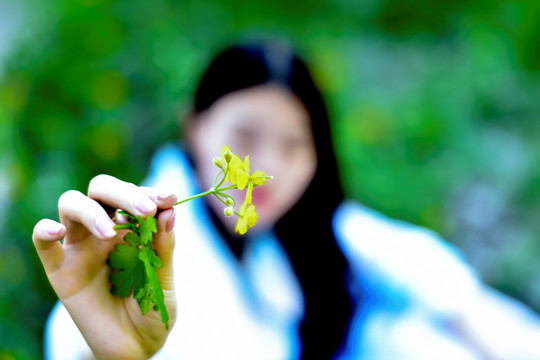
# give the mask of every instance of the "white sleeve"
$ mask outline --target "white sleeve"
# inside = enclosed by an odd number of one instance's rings
[[[452,246],[441,239],[433,232],[407,223],[389,219],[382,215],[353,203],[341,205],[336,217],[337,238],[353,267],[360,266],[362,275],[373,278],[377,283],[406,295],[411,300],[426,310],[443,315],[451,315],[459,313],[475,299],[481,289],[481,285],[475,272],[462,258],[459,252]]]
[[[70,315],[61,302],[58,301],[51,313],[47,322],[45,332],[45,360],[79,360],[92,358],[92,353],[81,333],[73,321]]]
[[[501,359],[524,360],[540,360],[540,320],[538,315],[521,303],[489,287],[485,287],[478,299],[465,310],[460,319],[460,328],[477,343],[490,350],[494,358]]]
[[[442,358],[420,355],[424,350],[436,351],[452,349],[457,350],[456,355],[444,358],[458,359],[481,358],[470,344],[482,349],[497,359],[540,360],[540,320],[538,315],[519,302],[483,284],[472,267],[468,265],[458,250],[431,231],[405,223],[389,219],[375,212],[352,203],[343,205],[338,211],[336,221],[337,238],[352,266],[368,279],[367,286],[373,286],[369,291],[382,292],[381,296],[392,297],[405,294],[407,309],[399,314],[373,311],[364,328],[368,336],[366,343],[379,352],[385,350],[383,358],[416,359]],[[452,331],[442,328],[436,319],[445,319],[458,326]],[[395,351],[399,356],[387,356],[389,351]],[[415,354],[408,358],[405,354]],[[462,341],[467,338],[471,343]]]

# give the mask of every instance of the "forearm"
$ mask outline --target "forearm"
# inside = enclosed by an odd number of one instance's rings
[[[498,360],[513,359],[538,359],[540,355],[539,341],[540,337],[540,321],[537,315],[528,309],[522,304],[487,287],[478,297],[476,301],[468,307],[456,321],[458,331],[472,344],[490,359]]]

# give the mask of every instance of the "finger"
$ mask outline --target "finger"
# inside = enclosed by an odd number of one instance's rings
[[[142,189],[131,183],[125,182],[108,175],[98,175],[91,180],[88,191],[88,196],[93,199],[101,202],[109,206],[122,209],[133,215],[139,215],[145,217],[148,215],[154,216],[157,211],[157,206]]]
[[[130,220],[128,216],[123,214],[121,209],[117,209],[119,210],[116,210],[113,217],[113,222],[114,220],[115,224],[126,224],[130,222]]]
[[[177,202],[177,198],[175,194],[171,192],[167,192],[157,188],[147,187],[140,187],[143,191],[157,206],[159,210],[168,209],[174,206]],[[117,224],[126,224],[130,222],[128,217],[122,214],[121,210],[117,210],[114,214],[113,221]]]
[[[66,234],[66,229],[64,225],[55,221],[48,219],[42,219],[35,225],[32,237],[35,248],[47,274],[49,274],[60,266],[63,262],[64,256],[63,248],[59,241],[59,240],[63,239]]]
[[[75,190],[72,190],[65,193],[61,196],[58,204],[60,217],[61,222],[69,228],[73,227],[73,222],[81,224],[89,231],[97,237],[103,239],[111,238],[117,234],[114,228],[114,223],[110,218],[106,211],[94,200]]]
[[[157,188],[149,187],[140,187],[149,198],[157,205],[159,209],[166,209],[170,208],[176,204],[177,200],[177,196],[172,192]]]
[[[174,209],[171,208],[162,212],[158,215],[157,222],[158,231],[154,238],[153,244],[156,252],[163,264],[163,268],[159,269],[158,274],[164,290],[173,290],[173,252],[175,244],[174,228],[175,220],[175,214]]]

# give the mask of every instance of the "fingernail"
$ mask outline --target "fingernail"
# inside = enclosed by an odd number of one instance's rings
[[[129,218],[128,217],[117,212],[115,215],[114,220],[115,218],[116,223],[121,224],[125,224],[129,222]]]
[[[64,225],[55,222],[51,222],[49,226],[48,225],[47,233],[54,236],[54,235],[58,235],[64,228]]]
[[[167,223],[166,230],[168,233],[172,233],[174,230],[176,219],[176,214],[173,210],[173,212]]]
[[[162,201],[166,200],[175,195],[171,193],[161,192],[157,195],[157,200]]]
[[[141,200],[135,205],[136,209],[142,214],[146,214],[150,213],[155,210],[156,206],[152,201],[148,199],[143,199],[145,200]]]
[[[109,219],[103,218],[104,217],[100,217],[96,218],[96,226],[98,230],[104,237],[108,238],[112,237],[116,235],[116,233],[113,227],[114,223]]]

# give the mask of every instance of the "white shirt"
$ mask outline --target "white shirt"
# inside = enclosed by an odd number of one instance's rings
[[[521,305],[483,286],[472,269],[464,262],[457,251],[430,231],[387,218],[354,202],[345,202],[337,210],[333,220],[336,238],[352,269],[354,277],[350,292],[360,291],[364,299],[353,318],[345,347],[338,357],[343,359],[400,360],[444,359],[459,360],[480,359],[482,355],[470,343],[463,340],[451,326],[454,318],[473,312],[479,329],[487,334],[487,338],[509,342],[522,341],[522,352],[509,359],[540,359],[540,325],[536,316]],[[296,359],[300,350],[299,325],[304,313],[304,298],[299,284],[283,248],[271,234],[249,240],[244,261],[241,265],[218,234],[199,200],[176,206],[176,245],[174,255],[175,286],[178,304],[178,319],[164,346],[153,359]],[[192,172],[179,149],[170,146],[160,150],[155,159],[144,185],[160,187],[174,192],[182,199],[196,192]],[[88,352],[85,342],[63,306],[59,303],[52,312],[46,331],[46,354],[49,359],[82,359]],[[486,311],[478,306],[478,300],[488,296],[498,311]],[[491,325],[494,321],[513,328],[513,333],[504,332]]]

